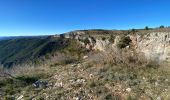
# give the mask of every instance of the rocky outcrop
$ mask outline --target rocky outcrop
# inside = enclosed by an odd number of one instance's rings
[[[147,58],[146,59],[158,62],[167,61],[165,62],[170,62],[170,33],[166,32],[151,32],[153,33],[148,33],[144,35],[140,35],[140,33],[134,34],[129,36],[132,41],[131,42],[131,49],[133,46],[133,48],[136,52],[144,54],[143,56]],[[116,45],[118,44],[120,40],[120,35],[116,36],[114,44],[111,43],[107,40],[109,39],[104,40],[100,39],[96,39],[96,43],[94,45],[93,49],[96,50],[102,51],[106,51],[112,47],[112,49],[115,49]],[[129,47],[128,45],[127,48]]]
[[[137,51],[139,53],[143,53],[145,57],[149,60],[160,61],[170,61],[170,33],[168,32],[153,32],[142,34],[139,31],[138,33],[126,35],[129,36],[131,40],[131,44],[128,46],[126,47],[128,48],[130,47]],[[79,41],[82,46],[90,50],[97,50],[105,52],[106,51],[112,49],[117,49],[117,45],[120,41],[121,36],[120,35],[116,35],[115,38],[114,43],[111,43],[109,40],[109,38],[104,39],[96,37],[93,37],[93,35],[88,34],[84,31],[74,31],[70,32],[62,34],[64,38],[66,38],[75,39]],[[56,36],[56,37],[60,37],[58,36]],[[60,36],[61,37],[61,34]]]
[[[154,33],[149,33],[143,36],[137,35],[136,36],[136,44],[135,44],[137,48],[136,49],[136,50],[144,53],[147,59],[158,61],[170,61],[170,33],[166,32],[152,32]]]
[[[108,49],[110,45],[110,42],[108,40],[96,39],[96,43],[93,48],[94,50],[105,51],[107,50],[105,49]]]

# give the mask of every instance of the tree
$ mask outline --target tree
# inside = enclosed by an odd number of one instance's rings
[[[125,47],[130,45],[131,40],[129,36],[121,36],[121,37],[118,44],[117,43],[118,48],[123,49],[121,48],[125,48]]]
[[[115,39],[115,37],[112,33],[109,39],[109,42],[114,43]]]
[[[149,30],[149,27],[147,26],[146,25],[145,30]]]
[[[136,29],[135,29],[130,30],[134,33],[135,31],[136,33]]]
[[[84,40],[85,45],[89,44],[90,42],[88,38],[86,37]]]
[[[160,27],[161,28],[165,28],[162,24]]]

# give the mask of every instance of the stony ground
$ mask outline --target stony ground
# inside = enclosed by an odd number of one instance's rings
[[[74,63],[76,64],[60,65],[50,66],[44,70],[48,76],[32,84],[25,86],[18,91],[13,94],[9,96],[9,94],[4,97],[0,97],[3,99],[15,98],[17,100],[26,100],[30,99],[39,100],[170,100],[170,74],[168,70],[169,67],[167,66],[160,68],[144,67],[146,68],[129,68],[122,65],[107,65],[107,64],[100,66],[97,64],[93,65],[86,63]],[[15,87],[13,87],[16,91]]]
[[[160,66],[155,67],[155,65],[150,65],[141,67],[137,66],[129,67],[123,64],[119,64],[105,63],[101,61],[93,62],[88,61],[91,58],[85,58],[85,60],[68,64],[55,64],[34,68],[30,68],[22,70],[17,69],[18,72],[13,71],[19,74],[12,78],[6,78],[0,80],[0,96],[1,100],[170,100],[170,66],[167,64],[163,64]]]

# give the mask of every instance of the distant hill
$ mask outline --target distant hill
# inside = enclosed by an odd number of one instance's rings
[[[28,38],[41,37],[48,37],[46,36],[2,36],[1,38],[0,36],[0,40],[4,40],[15,39],[24,38]]]
[[[0,40],[4,40],[11,39],[14,37],[0,37]]]
[[[60,49],[60,48],[64,47],[64,46],[66,43],[67,45],[66,40],[57,38],[54,39],[46,37],[26,37],[18,38],[14,37],[16,38],[1,38],[0,45],[0,63],[4,65],[9,67],[13,65],[14,64],[16,64],[24,62],[31,60],[31,61],[36,60],[36,59],[49,53],[55,52],[55,51]],[[63,45],[64,42],[65,44]]]

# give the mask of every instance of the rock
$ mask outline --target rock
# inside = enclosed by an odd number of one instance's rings
[[[92,75],[91,73],[89,76],[90,79],[94,77],[93,73]]]
[[[63,79],[63,76],[59,75],[56,75],[52,77],[54,79],[59,81]]]
[[[166,82],[168,82],[168,79],[165,79]]]
[[[81,84],[85,83],[85,80],[83,79],[78,79],[76,82],[79,84]]]
[[[76,65],[77,64],[72,64],[71,67],[75,67]]]
[[[168,32],[150,32],[152,33],[148,33],[143,36],[137,35],[132,38],[136,38],[137,39],[133,40],[133,44],[136,48],[136,52],[137,51],[144,53],[145,57],[150,60],[158,62],[165,61],[170,61],[170,54],[169,56],[170,52],[170,44],[169,46],[170,40],[170,33]]]
[[[155,100],[161,100],[161,97],[157,97],[157,99]]]
[[[61,82],[58,83],[57,81],[54,86],[55,87],[63,88],[61,87],[63,87],[63,83]]]
[[[131,45],[129,46],[126,47],[128,48],[134,48],[137,52],[138,53],[143,55],[147,60],[151,60],[159,63],[161,61],[169,61],[170,63],[170,32],[166,32],[166,31],[164,32],[151,32],[143,34],[139,33],[141,32],[136,32],[138,33],[131,35],[129,33],[129,36],[131,40]],[[82,46],[90,50],[93,50],[106,51],[110,49],[116,50],[117,49],[116,46],[119,42],[120,40],[120,35],[116,35],[114,40],[114,44],[113,44],[108,40],[110,39],[103,39],[85,36],[86,32],[84,31],[73,31],[71,32],[70,32],[62,34],[64,38],[69,38],[78,40]],[[86,38],[89,40],[89,43],[84,43],[83,41],[79,41],[81,40],[85,40],[83,39]],[[85,55],[84,59],[88,58]],[[61,37],[62,36],[55,36],[57,37]],[[114,46],[114,47],[111,46],[115,45]]]
[[[48,83],[47,81],[40,80],[36,81],[34,84],[33,82],[33,87],[36,88],[46,88]]]
[[[71,85],[75,86],[84,84],[85,83],[85,79],[79,79],[75,80],[69,80],[71,84]]]
[[[73,100],[81,100],[81,98],[79,97],[73,97]]]
[[[23,97],[25,96],[21,95],[15,100],[24,100]]]
[[[131,88],[127,88],[126,90],[127,92],[131,92]]]
[[[155,82],[155,86],[158,86],[159,85],[158,82]]]
[[[80,68],[81,66],[81,64],[77,64],[77,67]]]
[[[105,51],[107,50],[105,49],[108,49],[110,42],[107,40],[104,41],[100,39],[96,39],[96,42],[93,48],[94,50]]]
[[[88,57],[89,56],[84,56],[83,59],[87,59]]]

